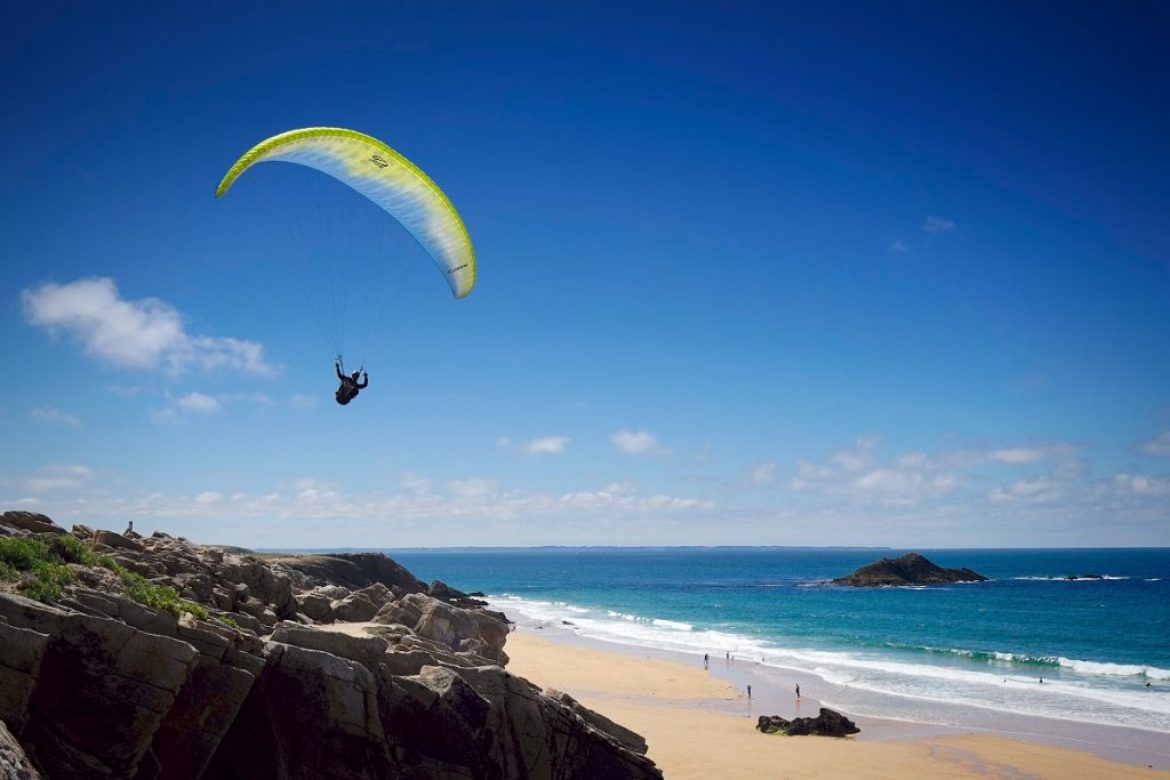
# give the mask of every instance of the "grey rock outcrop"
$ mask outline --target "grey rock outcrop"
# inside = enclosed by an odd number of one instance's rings
[[[502,614],[486,610],[469,610],[460,608],[423,594],[410,594],[395,602],[390,602],[381,609],[373,619],[380,623],[396,623],[410,627],[418,636],[438,642],[453,651],[472,652],[493,662],[506,666],[507,656],[503,649],[508,633],[508,622]]]
[[[0,778],[7,780],[40,780],[41,775],[32,765],[20,744],[8,729],[4,722],[0,719]]]
[[[10,533],[14,530],[21,530],[33,533],[50,533],[57,534],[64,533],[65,529],[61,528],[49,518],[42,514],[23,511],[8,511],[0,515],[0,527],[7,527]]]
[[[0,537],[25,537],[51,543],[44,549],[73,575],[50,604],[20,596],[22,581],[0,580],[0,777],[248,778],[661,778],[638,735],[560,694],[546,693],[503,669],[508,623],[504,616],[438,581],[427,586],[381,554],[260,557],[239,548],[196,545],[160,532],[134,537],[76,526],[71,535],[43,516],[8,512],[0,516]],[[358,636],[320,630],[320,622],[376,616],[380,620]],[[81,555],[79,542],[103,557]]]

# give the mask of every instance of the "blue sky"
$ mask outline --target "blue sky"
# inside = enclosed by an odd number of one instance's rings
[[[279,14],[232,4],[25,4],[7,9],[0,37],[0,260],[0,337],[8,379],[0,389],[0,506],[43,511],[64,524],[166,531],[199,540],[260,547],[581,544],[752,544],[938,546],[1170,545],[1170,52],[1170,15],[1153,3],[1003,3],[643,4],[623,9],[561,4],[287,4]],[[219,202],[211,194],[224,171],[248,146],[285,129],[316,125],[351,127],[381,138],[430,173],[461,211],[479,255],[479,283],[469,298],[456,302],[420,247],[357,196],[292,165],[258,166]],[[345,273],[347,354],[364,328],[371,388],[347,408],[332,402],[334,346],[312,312],[326,299],[316,273]],[[386,318],[359,302],[369,291],[393,295]]]

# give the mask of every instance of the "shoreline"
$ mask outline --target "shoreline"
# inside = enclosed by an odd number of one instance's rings
[[[990,766],[1042,777],[1170,777],[1170,754],[1155,752],[1146,745],[1157,736],[1136,730],[1099,727],[1028,717],[1024,729],[1013,723],[1003,729],[972,728],[856,715],[832,701],[824,705],[842,712],[861,727],[861,733],[845,739],[769,737],[754,730],[758,715],[779,715],[786,718],[816,715],[830,684],[808,672],[778,668],[743,658],[711,657],[706,671],[698,655],[605,641],[580,634],[571,629],[521,618],[504,649],[510,656],[509,670],[543,687],[560,689],[651,741],[650,757],[666,769],[668,777],[702,776],[703,771],[746,777],[776,770],[762,762],[781,759],[781,754],[765,748],[769,739],[783,739],[785,762],[795,751],[805,770],[826,776],[875,775],[870,761],[894,761],[907,765],[898,771],[905,777],[923,772],[935,776],[985,776]],[[712,766],[694,751],[710,732],[734,742],[746,765]],[[694,740],[676,740],[662,724],[681,720],[697,731]],[[1087,737],[1104,728],[1114,740],[1101,743]],[[871,752],[875,754],[856,766],[852,759]],[[693,692],[689,697],[668,694],[679,688]],[[799,683],[803,697],[798,703],[793,687]],[[619,669],[623,683],[614,682],[614,670]],[[852,746],[834,751],[827,748],[844,743]],[[745,697],[748,684],[752,685],[752,700]],[[594,674],[585,677],[578,671],[587,669]],[[709,743],[709,749],[728,753]]]

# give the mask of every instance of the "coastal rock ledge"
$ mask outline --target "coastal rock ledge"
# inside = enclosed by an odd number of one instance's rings
[[[129,529],[122,534],[75,525],[69,532],[41,514],[0,512],[0,778],[297,778],[380,778],[470,780],[609,778],[639,780],[662,777],[641,737],[562,694],[543,690],[505,670],[508,620],[475,599],[437,581],[427,585],[382,554],[260,555],[235,547],[198,545],[157,532],[146,538]],[[326,628],[334,622],[373,623],[355,636]]]
[[[939,567],[918,553],[912,552],[896,558],[884,558],[874,563],[861,567],[850,575],[832,580],[833,584],[861,587],[872,587],[940,584],[984,581],[988,578],[967,568],[951,569]]]

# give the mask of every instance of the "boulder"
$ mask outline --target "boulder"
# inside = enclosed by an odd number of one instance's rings
[[[99,530],[94,534],[93,543],[95,547],[105,547],[113,549],[126,550],[132,550],[136,552],[141,552],[145,549],[139,541],[127,538],[126,536],[107,530]]]
[[[413,594],[405,597],[404,601],[414,601],[420,608],[420,616],[415,628],[418,635],[440,641],[454,650],[470,649],[498,663],[506,663],[507,655],[502,651],[508,632],[507,623],[495,614],[486,611],[459,608],[430,597]],[[464,646],[464,640],[479,640],[472,648]]]
[[[303,587],[309,588],[321,585],[341,585],[353,590],[364,588],[375,583],[381,583],[392,591],[399,589],[404,593],[427,592],[427,586],[402,566],[380,553],[338,553],[329,555],[296,555],[274,554],[263,556],[266,561],[301,578]]]
[[[816,718],[810,717],[796,718],[790,721],[778,716],[760,716],[756,728],[761,732],[770,734],[779,733],[791,736],[806,735],[813,735],[843,737],[852,734],[859,733],[860,729],[844,715],[827,708],[820,708],[819,714]]]
[[[155,734],[151,744],[151,754],[158,767],[157,776],[168,778],[200,778],[211,761],[245,701],[264,663],[260,658],[248,657],[250,664],[243,663],[243,656],[225,654],[219,659],[201,652],[195,666]]]
[[[421,606],[411,601],[406,600],[409,596],[401,600],[391,601],[382,606],[372,620],[377,623],[384,624],[396,624],[405,626],[414,631],[422,614]]]
[[[391,769],[395,765],[379,716],[375,678],[362,664],[324,652],[271,641],[265,648],[267,663],[204,775],[208,777],[223,778],[277,777],[310,780],[327,777],[348,778],[370,778],[402,776]]]
[[[316,591],[296,595],[296,600],[299,612],[318,622],[331,622],[332,618],[332,603],[331,599]]]
[[[0,614],[11,624],[50,636],[29,702],[27,722],[20,736],[24,747],[50,777],[107,775],[133,776],[163,718],[170,709],[195,664],[197,652],[189,643],[140,631],[117,620],[63,611],[16,596],[0,594]]]
[[[278,623],[268,641],[283,643],[325,652],[360,663],[372,674],[376,674],[380,662],[387,650],[387,643],[384,639],[374,636],[359,637],[338,632],[321,630],[286,621]]]
[[[379,709],[383,722],[393,726],[394,747],[404,755],[404,763],[415,768],[415,772],[429,776],[466,776],[474,778],[503,777],[494,773],[483,748],[481,736],[493,705],[450,669],[429,666],[410,676],[382,676],[379,680]],[[513,777],[538,777],[532,774],[517,774]]]
[[[6,722],[19,733],[23,728],[26,719],[29,699],[34,686],[49,639],[48,634],[10,625],[0,620],[0,647],[3,651],[0,655],[0,721]],[[7,776],[0,772],[0,777]]]
[[[332,602],[331,608],[334,619],[346,622],[364,622],[372,620],[379,610],[375,604],[364,596],[354,593],[343,600]]]
[[[0,515],[0,525],[5,525],[11,528],[36,533],[50,533],[57,534],[66,533],[65,529],[59,526],[46,516],[42,514],[24,511],[7,511]]]
[[[631,778],[662,778],[661,771],[644,755],[645,743],[639,736],[632,744],[623,740],[630,732],[625,729],[610,731],[604,729],[609,720],[599,717],[588,722],[578,714],[578,710],[542,693],[532,683],[510,674],[497,665],[453,670],[492,704],[483,729],[500,736],[483,747],[486,757],[483,763],[500,777]]]
[[[0,719],[0,778],[7,780],[40,780],[41,775],[30,762],[23,748],[8,729],[4,722]]]
[[[380,582],[376,582],[371,585],[354,592],[354,596],[360,596],[368,600],[372,603],[379,609],[387,603],[395,598],[394,594],[387,586]]]

